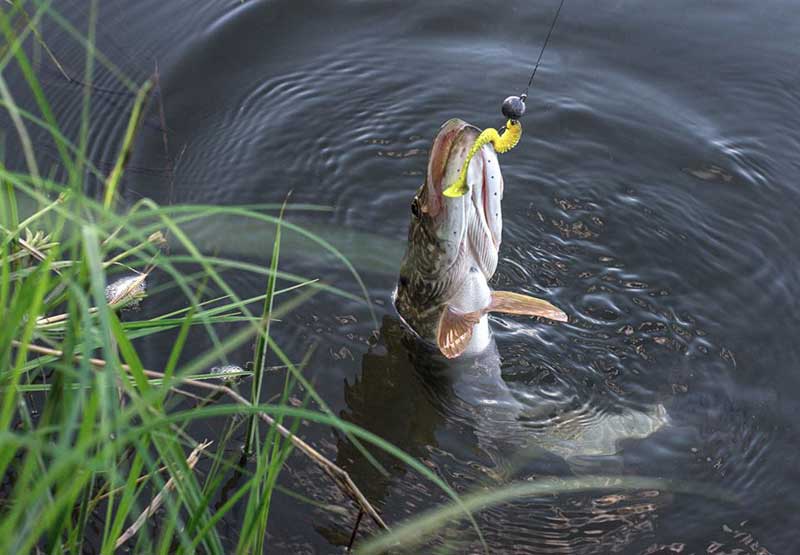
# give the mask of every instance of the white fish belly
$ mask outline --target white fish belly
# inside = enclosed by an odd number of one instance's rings
[[[471,312],[483,309],[490,305],[492,292],[482,272],[476,268],[469,272],[462,286],[449,303],[453,308],[461,312]],[[484,315],[473,329],[473,335],[469,344],[463,354],[474,355],[484,351],[489,345],[492,339],[488,321],[488,316]]]

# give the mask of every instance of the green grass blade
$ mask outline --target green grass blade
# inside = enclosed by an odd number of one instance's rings
[[[120,179],[131,153],[134,139],[140,124],[143,113],[143,107],[153,86],[152,80],[148,80],[138,89],[134,102],[124,137],[121,151],[113,168],[106,182],[105,188],[104,205],[105,209],[110,209],[113,205]]]

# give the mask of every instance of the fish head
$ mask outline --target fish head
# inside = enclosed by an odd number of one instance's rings
[[[460,197],[447,197],[442,192],[457,179],[480,132],[477,128],[459,119],[451,119],[441,127],[431,147],[425,181],[412,200],[408,247],[401,267],[399,289],[414,288],[413,295],[418,302],[430,305],[442,303],[459,288],[470,272],[480,271],[487,282],[496,270],[502,233],[502,214],[503,180],[496,153],[491,145],[486,145],[477,150],[466,167],[468,192]]]

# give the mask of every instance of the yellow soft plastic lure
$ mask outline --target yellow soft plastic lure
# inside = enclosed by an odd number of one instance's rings
[[[482,146],[491,142],[494,148],[497,153],[504,153],[515,147],[521,138],[522,130],[522,126],[520,122],[516,120],[509,119],[505,126],[505,130],[501,135],[495,128],[487,128],[479,135],[469,152],[461,170],[458,179],[446,189],[442,192],[445,196],[454,198],[462,196],[469,191],[466,181],[468,167],[472,158]]]

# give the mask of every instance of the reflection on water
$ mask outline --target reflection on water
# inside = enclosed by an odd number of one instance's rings
[[[407,231],[409,201],[422,177],[429,143],[442,121],[459,116],[482,127],[499,125],[499,102],[524,84],[556,6],[512,0],[502,6],[422,1],[398,11],[391,2],[145,2],[100,4],[98,46],[137,84],[159,67],[161,89],[147,114],[125,180],[126,197],[217,204],[281,202],[291,189],[293,201],[326,204],[331,211],[290,213],[290,221],[317,231],[346,255],[361,273],[383,324],[378,331],[363,304],[321,293],[272,329],[292,359],[300,360],[311,343],[318,346],[307,370],[324,400],[346,419],[372,430],[420,460],[460,492],[503,483],[595,473],[650,476],[715,484],[738,494],[740,506],[664,492],[600,493],[518,501],[479,514],[489,543],[497,553],[660,553],[797,552],[800,470],[797,421],[800,357],[794,334],[800,286],[798,235],[800,125],[796,30],[798,2],[656,3],[567,1],[532,91],[521,144],[501,160],[506,181],[505,234],[493,287],[545,297],[571,315],[569,325],[553,326],[514,316],[491,316],[497,350],[450,366],[404,338],[389,301]],[[270,517],[270,544],[279,552],[331,552],[347,542],[354,517],[318,471],[293,458],[282,484],[325,504],[321,510],[279,493]],[[388,473],[376,471],[346,439],[309,425],[302,435],[346,468],[393,523],[446,500],[445,495],[399,462],[372,449]],[[95,166],[107,172],[119,147],[131,94],[109,69],[96,68],[89,151]],[[203,251],[264,265],[272,232],[258,223],[219,218],[186,228]],[[282,268],[360,294],[350,274],[337,259],[287,231]],[[83,86],[63,82],[42,60],[39,70],[66,135],[78,137]],[[43,33],[68,72],[82,76],[85,52],[71,36],[44,20]],[[161,367],[175,337],[168,333],[147,340],[146,365]],[[243,272],[224,273],[241,296],[262,294],[263,277]],[[45,170],[54,160],[55,148],[44,130],[30,129]],[[80,28],[86,28],[87,3],[66,0],[57,7]],[[9,86],[22,107],[35,107],[21,79],[8,75]],[[5,137],[8,167],[22,164],[13,134]],[[438,541],[474,541],[462,527],[451,527]],[[199,332],[189,337],[194,352],[211,346]],[[241,365],[251,354],[244,347],[229,360]],[[167,298],[143,307],[154,311],[180,299]],[[238,525],[234,511],[225,522],[233,532]]]

